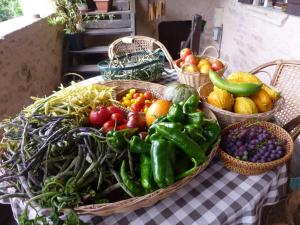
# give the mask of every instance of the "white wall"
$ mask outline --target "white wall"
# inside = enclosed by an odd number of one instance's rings
[[[257,8],[239,3],[235,0],[226,0],[223,22],[224,22],[224,31],[221,52],[222,57],[228,62],[230,71],[235,71],[239,70],[248,71],[264,63],[277,59],[295,59],[300,60],[300,17],[292,16],[279,12],[270,11],[264,8]]]

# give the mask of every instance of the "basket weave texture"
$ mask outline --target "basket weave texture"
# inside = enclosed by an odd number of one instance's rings
[[[274,103],[274,105],[273,109],[264,113],[250,114],[240,114],[221,109],[214,106],[208,103],[207,100],[208,95],[213,91],[213,85],[211,82],[203,85],[198,89],[198,92],[204,106],[208,108],[213,111],[222,127],[224,127],[234,123],[247,120],[254,119],[262,121],[267,121],[272,120],[276,112],[280,111],[284,103],[284,99],[285,98],[281,97]]]
[[[138,80],[149,81],[151,82],[157,80],[161,77],[165,64],[165,57],[169,63],[171,68],[173,68],[173,60],[171,56],[165,46],[160,42],[155,39],[149,37],[143,36],[127,36],[118,39],[111,43],[109,47],[108,52],[109,60],[105,60],[100,62],[98,66],[100,70],[100,74],[103,75],[106,80]],[[127,60],[130,59],[130,62]]]
[[[254,175],[259,174],[270,171],[278,166],[283,164],[287,162],[291,157],[293,153],[294,149],[294,145],[293,140],[289,133],[279,126],[269,122],[263,121],[251,120],[253,121],[244,121],[237,123],[231,125],[222,130],[222,136],[231,129],[232,129],[253,124],[258,124],[266,129],[273,134],[281,141],[286,141],[285,148],[286,151],[284,156],[282,158],[269,162],[264,163],[260,163],[248,162],[237,159],[233,157],[220,148],[219,148],[218,152],[223,162],[225,167],[237,173],[245,175]]]
[[[186,177],[172,185],[140,197],[136,197],[112,203],[98,204],[82,206],[75,209],[79,214],[91,214],[101,216],[106,216],[111,214],[118,213],[128,212],[136,210],[140,208],[152,206],[159,201],[170,196],[174,192],[190,182],[193,178],[203,171],[207,167],[214,157],[217,152],[219,146],[220,138],[219,138],[210,152],[207,159],[203,164],[199,166],[198,170],[193,174],[187,177]],[[129,81],[116,80],[112,81],[105,81],[101,83],[108,86],[115,87],[115,96],[119,96],[120,93],[124,93],[124,90],[127,90],[131,88],[141,89],[154,90],[162,96],[165,88],[165,86],[158,84],[140,81]],[[208,118],[216,120],[216,118],[212,112],[208,109],[203,108],[203,111]]]
[[[211,82],[209,78],[209,75],[205,73],[195,72],[197,73],[187,73],[182,71],[182,67],[181,69],[178,64],[179,62],[178,60],[174,62],[174,67],[177,72],[180,83],[182,83],[187,84],[196,88],[197,88],[206,83]],[[216,71],[219,75],[223,76],[223,75],[227,68],[227,63],[223,60],[219,58],[219,53],[215,46],[207,46],[209,47],[205,48],[201,55],[200,54],[199,58],[205,58],[212,62],[217,59],[218,60],[222,62],[224,66],[225,67],[218,71]],[[209,49],[213,49],[215,51],[216,57],[205,55],[205,54]]]

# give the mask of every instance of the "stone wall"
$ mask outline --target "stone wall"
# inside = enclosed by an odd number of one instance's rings
[[[235,71],[240,70],[247,71],[267,62],[278,59],[289,59],[300,60],[300,36],[299,32],[300,26],[300,17],[291,16],[284,13],[260,7],[249,6],[244,4],[239,3],[235,0],[226,0],[224,11],[224,19],[223,17],[224,31],[221,52],[222,57],[229,63],[229,71]]]
[[[50,94],[58,85],[61,81],[62,42],[62,32],[59,32],[58,28],[53,27],[49,27],[46,20],[42,19],[33,23],[30,25],[7,35],[2,39],[0,39],[0,120],[9,115],[13,115],[17,113],[25,106],[31,103],[30,96],[42,96]]]

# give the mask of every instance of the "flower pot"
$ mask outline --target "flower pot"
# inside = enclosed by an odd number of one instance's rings
[[[112,0],[94,0],[95,3],[98,11],[105,12],[111,11],[110,10],[112,6]]]
[[[79,11],[84,12],[88,11],[88,5],[85,3],[76,3],[76,5]]]
[[[69,49],[73,51],[78,51],[83,49],[84,47],[84,34],[82,33],[76,33],[72,34],[65,34],[66,39],[68,46],[69,44]]]

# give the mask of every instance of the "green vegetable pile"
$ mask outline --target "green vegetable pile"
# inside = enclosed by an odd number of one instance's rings
[[[216,122],[205,118],[204,112],[197,112],[198,99],[194,94],[184,102],[172,105],[167,115],[159,118],[148,128],[148,134],[144,141],[137,136],[132,136],[129,142],[129,150],[133,155],[133,157],[136,161],[137,168],[132,168],[133,166],[129,165],[130,171],[129,175],[126,170],[126,161],[122,162],[120,174],[123,181],[131,193],[135,196],[139,196],[152,192],[157,189],[166,187],[183,178],[192,174],[197,170],[199,165],[203,163],[206,159],[210,149],[217,140],[221,131],[220,127]],[[123,142],[124,146],[120,145],[121,148],[127,145]],[[120,137],[118,140],[122,140]]]

